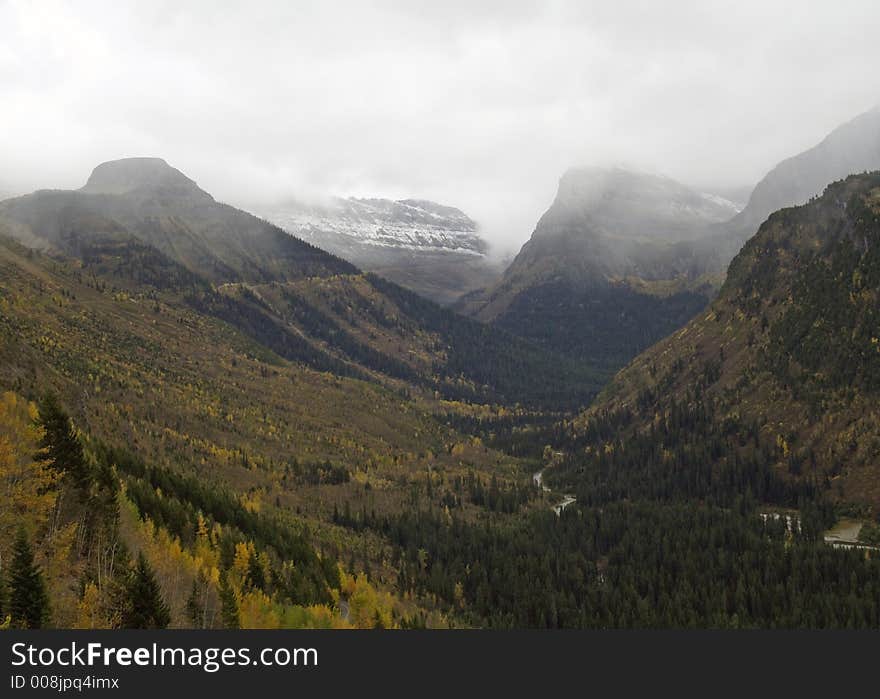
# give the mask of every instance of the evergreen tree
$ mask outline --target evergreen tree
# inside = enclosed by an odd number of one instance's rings
[[[34,561],[33,552],[23,527],[19,532],[13,547],[12,556],[9,568],[9,589],[8,612],[13,627],[33,629],[45,626],[49,620],[49,601],[41,571]]]
[[[80,442],[69,416],[63,409],[54,393],[47,393],[39,404],[39,420],[46,433],[41,444],[42,457],[50,460],[56,470],[64,473],[66,477],[77,489],[84,499],[88,493],[91,477],[90,471]]]
[[[187,616],[194,628],[202,628],[202,613],[201,606],[199,602],[199,592],[196,580],[194,578],[190,595],[187,600],[186,607]]]
[[[234,591],[228,582],[226,575],[222,574],[220,580],[221,619],[224,627],[230,629],[236,629],[240,628],[240,617],[238,605]]]
[[[248,561],[247,579],[251,586],[265,591],[267,586],[264,572],[261,563],[256,555],[252,555]]]
[[[170,612],[163,598],[154,574],[142,552],[140,552],[134,568],[130,574],[126,589],[127,597],[121,620],[123,628],[148,629],[159,629],[166,628],[170,622]]]

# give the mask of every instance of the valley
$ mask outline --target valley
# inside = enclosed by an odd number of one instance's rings
[[[634,191],[661,191],[642,200],[662,235],[641,235],[646,222],[634,214],[629,231],[612,232],[610,219],[632,209],[628,201],[578,209],[596,174],[575,172],[539,228],[555,252],[547,259],[527,246],[504,277],[513,286],[532,275],[557,285],[557,299],[579,284],[593,325],[575,329],[564,305],[558,315],[530,314],[514,299],[492,323],[466,317],[214,198],[164,160],[134,159],[100,164],[80,191],[44,191],[0,202],[0,477],[17,488],[15,518],[0,517],[4,541],[31,548],[45,580],[47,620],[59,627],[362,627],[634,628],[877,627],[880,562],[871,549],[878,510],[877,317],[880,181],[875,173],[831,183],[820,198],[771,214],[719,278],[681,251],[730,212],[728,204],[647,176]],[[863,524],[857,533],[825,534],[848,518]],[[585,237],[569,225],[573,215],[597,227]],[[506,327],[505,312],[530,329]],[[146,587],[157,591],[145,603],[135,592]],[[782,511],[798,523],[762,515]]]

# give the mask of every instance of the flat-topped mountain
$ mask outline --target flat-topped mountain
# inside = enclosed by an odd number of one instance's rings
[[[368,271],[373,271],[442,304],[452,303],[463,294],[493,282],[501,272],[487,258],[488,245],[479,235],[478,225],[460,209],[425,200],[412,199],[398,200],[335,197],[321,203],[288,202],[260,210],[261,215],[291,233]]]
[[[698,192],[668,177],[616,167],[610,168],[587,167],[569,170],[561,178],[555,200],[536,227],[535,238],[567,233],[586,237],[593,233],[601,233],[610,237],[673,241],[684,240],[704,235],[707,224],[726,221],[738,212],[736,205],[716,195]]]
[[[735,205],[716,196],[698,193],[669,178],[619,169],[584,168],[569,171],[561,178],[557,195],[552,205],[539,221],[531,237],[505,273],[498,289],[552,279],[564,279],[575,284],[593,285],[598,282],[624,279],[633,276],[652,281],[699,275],[691,264],[689,246],[675,244],[703,236],[711,225],[727,220],[736,210]],[[501,311],[506,299],[494,299],[482,317]]]
[[[213,197],[199,188],[195,182],[160,158],[144,157],[134,157],[102,163],[95,168],[87,182],[79,191],[88,194],[108,194],[115,195],[140,193],[145,196],[164,196],[181,198],[192,197],[198,199],[213,201]]]
[[[556,198],[502,278],[492,289],[464,299],[459,307],[482,319],[611,371],[683,323],[704,306],[717,281],[707,273],[717,268],[713,250],[700,250],[691,242],[736,213],[735,205],[721,197],[697,192],[667,177],[613,168],[582,168],[569,171],[561,178]]]
[[[363,245],[378,248],[456,252],[483,256],[487,250],[486,243],[479,237],[477,224],[459,209],[424,200],[393,200],[374,198],[343,198],[335,197],[323,203],[308,204],[293,201],[266,210],[267,217],[291,232],[315,243],[338,248],[339,252],[347,251],[349,246]]]

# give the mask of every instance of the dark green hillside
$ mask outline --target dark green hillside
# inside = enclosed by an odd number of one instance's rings
[[[639,292],[626,284],[600,284],[586,291],[558,280],[534,285],[525,293],[518,294],[495,324],[509,332],[595,366],[610,378],[614,371],[652,343],[679,328],[705,307],[707,295],[687,290],[663,297]]]
[[[708,310],[679,331],[638,357],[604,390],[585,423],[621,411],[633,415],[628,427],[612,439],[612,457],[595,450],[592,469],[611,473],[621,458],[639,468],[655,468],[665,473],[696,474],[692,467],[702,462],[708,478],[718,478],[725,469],[760,466],[768,478],[820,489],[833,499],[858,501],[874,507],[880,506],[880,474],[876,460],[880,443],[880,414],[878,408],[880,276],[878,262],[880,238],[880,174],[854,176],[829,186],[822,196],[805,205],[773,213],[733,262],[723,289]],[[671,425],[672,415],[688,417]]]
[[[434,363],[434,369],[445,381],[443,392],[459,399],[478,399],[483,395],[500,402],[511,403],[521,402],[560,408],[574,408],[587,403],[604,382],[606,376],[590,362],[574,360],[559,353],[548,351],[515,335],[461,316],[375,275],[368,275],[369,284],[394,301],[403,313],[420,327],[439,336],[442,344],[441,351],[443,359]],[[463,376],[473,387],[456,387],[456,380]]]

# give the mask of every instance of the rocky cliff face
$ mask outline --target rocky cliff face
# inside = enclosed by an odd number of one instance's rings
[[[488,247],[479,234],[477,224],[459,209],[424,200],[406,200],[334,198],[319,204],[308,204],[294,201],[261,210],[261,215],[292,234],[348,260],[366,270],[376,272],[427,297],[442,303],[451,303],[461,295],[494,281],[498,272],[486,257]]]

